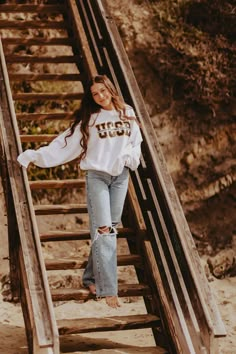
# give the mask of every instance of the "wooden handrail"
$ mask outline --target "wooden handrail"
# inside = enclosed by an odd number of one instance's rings
[[[175,309],[170,319],[169,326],[177,329],[181,324],[183,333],[179,333],[178,344],[176,341],[176,347],[188,348],[191,353],[191,347],[195,348],[197,353],[201,351],[202,344],[206,347],[209,354],[214,352],[213,341],[215,337],[226,335],[225,328],[218,310],[203,269],[200,263],[200,259],[170,175],[147,110],[134,75],[114,20],[109,11],[105,0],[100,0],[90,1],[81,1],[78,5],[85,18],[84,22],[85,26],[88,18],[90,19],[89,27],[94,29],[89,42],[92,49],[95,42],[101,44],[92,50],[94,57],[98,51],[98,58],[94,58],[104,73],[109,73],[115,83],[120,89],[126,101],[134,107],[141,124],[143,136],[143,149],[144,157],[137,173],[132,174],[133,181],[148,231],[153,242],[154,252],[154,261],[158,263],[158,267],[164,269],[161,275],[166,287],[166,293]],[[99,34],[94,30],[99,27]],[[167,303],[163,302],[164,308]]]
[[[22,278],[26,283],[22,284],[25,290],[29,316],[34,334],[33,339],[34,343],[32,345],[36,346],[41,350],[40,353],[52,353],[59,354],[59,338],[47,277],[35,215],[26,170],[20,168],[16,160],[18,155],[22,150],[11,92],[6,65],[2,44],[0,40],[0,79],[1,87],[0,116],[1,138],[4,150],[9,178],[10,185],[13,198],[22,252],[21,264],[23,268]],[[29,292],[30,297],[26,296]]]
[[[67,0],[66,2],[71,26],[77,40],[81,47],[83,56],[84,56],[84,60],[86,67],[85,69],[90,77],[97,74],[97,70],[93,60],[90,48],[88,44],[87,37],[85,33],[78,8],[75,0]]]

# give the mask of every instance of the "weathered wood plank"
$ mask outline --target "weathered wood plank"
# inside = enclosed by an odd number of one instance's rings
[[[58,46],[62,45],[65,46],[70,46],[74,44],[75,43],[75,39],[66,37],[53,38],[39,37],[41,38],[27,37],[24,38],[20,37],[2,37],[3,46],[10,45],[18,45],[20,40],[21,45],[30,45],[49,46],[53,45]]]
[[[9,76],[11,81],[48,81],[52,80],[57,81],[82,81],[83,77],[83,75],[81,74],[74,74],[76,73],[68,74],[25,74],[11,73]]]
[[[60,335],[60,341],[61,349],[63,353],[72,354],[91,353],[98,354],[134,354],[138,353],[147,354],[168,354],[167,350],[165,349],[159,344],[156,346],[136,346],[137,343],[131,340],[129,344],[119,343],[114,342],[111,340],[109,340],[109,333],[106,332],[102,335],[90,337],[86,334],[86,341],[84,335]],[[78,348],[80,349],[78,352]]]
[[[7,64],[16,63],[76,63],[80,61],[81,57],[77,55],[73,55],[55,56],[40,56],[22,55],[7,55],[6,58],[6,62]],[[1,20],[0,23],[1,25]]]
[[[114,350],[105,349],[103,350],[98,350],[97,349],[96,354],[119,354],[119,353],[126,354],[134,354],[138,353],[147,354],[168,354],[168,352],[164,349],[158,346],[159,347],[137,347],[127,348],[123,347],[121,348],[117,348]],[[75,352],[74,354],[76,354]]]
[[[19,300],[21,295],[20,290],[20,285],[21,279],[19,266],[20,248],[20,239],[18,226],[17,222],[13,196],[12,194],[9,176],[6,166],[6,160],[4,164],[5,156],[0,156],[4,158],[1,162],[1,170],[0,174],[3,179],[5,179],[4,193],[5,195],[5,204],[7,207],[7,218],[8,238],[9,260],[10,280],[11,292],[12,300],[15,301]],[[0,149],[1,151],[1,144]]]
[[[96,332],[111,331],[124,330],[137,329],[150,328],[160,326],[160,318],[156,316],[149,314],[143,314],[145,315],[122,316],[116,316],[97,318],[89,318],[75,319],[61,320],[57,321],[58,325],[59,333],[61,335],[76,334],[83,333]]]
[[[94,298],[94,294],[93,296],[86,288],[76,289],[67,288],[65,289],[53,289],[51,290],[52,300],[55,301],[86,300],[93,298]],[[151,296],[151,291],[148,285],[144,284],[119,284],[119,288],[118,293],[119,297],[138,296]]]
[[[20,253],[19,262],[18,266],[21,278],[20,277],[21,283],[21,298],[20,296],[22,310],[24,315],[24,319],[26,331],[28,347],[29,347],[29,352],[33,352],[33,339],[34,333],[33,335],[34,320],[35,322],[34,315],[34,311],[30,294],[28,281],[27,276],[27,271],[25,267],[25,263],[23,257],[24,254],[21,248]]]
[[[72,120],[73,118],[73,114],[72,112],[70,113],[49,113],[45,114],[35,113],[29,113],[17,114],[16,117],[19,120],[28,120],[32,121],[37,120],[35,121],[48,120]]]
[[[0,132],[0,197],[0,208],[2,213],[7,214],[5,219],[7,222],[8,240],[9,264],[9,270],[11,293],[11,300],[15,301],[19,301],[20,295],[20,276],[19,261],[20,243],[19,232],[16,217],[13,198],[7,166],[6,158],[4,150],[3,142],[1,136],[1,129]],[[6,242],[7,240],[5,237],[2,237],[2,242]],[[0,99],[0,115],[1,113],[1,107],[2,103]],[[0,124],[1,127],[1,121]]]
[[[83,269],[86,267],[87,263],[87,258],[83,258],[79,257],[81,258],[74,258],[66,259],[68,258],[60,259],[46,259],[45,261],[47,271],[48,270],[55,270],[76,269]],[[117,260],[118,266],[123,266],[134,265],[138,267],[140,267],[142,263],[142,260],[140,255],[135,254],[132,254],[128,255],[118,255]]]
[[[50,142],[57,137],[57,135],[51,134],[41,134],[39,135],[20,135],[21,142]]]
[[[77,45],[78,49],[82,50],[83,60],[84,66],[86,71],[90,77],[96,75],[97,73],[97,68],[96,68],[93,56],[91,52],[90,46],[88,42],[87,34],[85,32],[83,24],[78,7],[75,0],[69,0],[67,1],[68,7],[67,6],[68,12],[68,17],[70,22],[72,26],[72,29],[74,34],[77,39]]]
[[[40,238],[41,242],[50,242],[63,241],[82,240],[89,240],[91,239],[89,230],[84,231],[82,230],[79,230],[75,231],[50,231],[46,233],[40,234]],[[36,215],[43,215],[39,213],[41,212],[36,212]]]
[[[10,28],[17,29],[21,30],[19,29],[25,30],[26,28],[39,29],[37,28],[46,29],[66,29],[66,23],[63,21],[38,21],[40,20],[34,21],[23,21],[5,20],[1,20],[0,23],[0,29],[12,29]]]
[[[41,4],[37,5],[29,4],[18,4],[14,3],[16,4],[1,4],[0,7],[1,13],[16,13],[20,12],[31,13],[29,12],[36,13],[50,13],[48,14],[63,13],[65,10],[65,6],[62,4],[53,5],[47,4]]]
[[[84,188],[85,186],[85,179],[81,178],[80,179],[76,179],[56,180],[43,180],[31,181],[29,182],[31,190],[42,189],[52,189],[71,188]]]
[[[157,263],[150,241],[145,241],[144,244],[145,260],[146,258],[150,271],[150,277],[153,281],[152,284],[158,294],[159,299],[160,303],[161,312],[165,319],[165,328],[166,334],[169,338],[169,346],[171,347],[179,353],[191,353],[192,347],[190,342],[189,344],[189,335],[187,327],[184,326],[184,320],[182,312],[179,306],[178,301],[176,297],[172,296],[171,292],[175,292],[171,279],[169,282],[165,275],[160,266],[160,262]],[[182,327],[185,332],[182,336]],[[162,276],[164,279],[163,281]]]
[[[16,100],[20,100],[27,101],[34,100],[38,101],[43,100],[67,100],[65,99],[74,100],[81,100],[83,96],[83,93],[45,93],[39,92],[41,93],[13,93],[13,99]]]
[[[46,233],[41,234],[40,236],[41,242],[65,241],[74,240],[90,240],[90,231],[88,230],[77,230],[75,231],[50,231]],[[120,238],[134,239],[136,237],[133,229],[129,228],[119,228],[117,229],[118,233],[117,237]]]
[[[121,346],[123,347],[118,347],[111,349],[103,349],[94,351],[94,353],[99,354],[134,354],[138,353],[143,354],[168,354],[168,352],[163,348],[159,346],[155,347],[137,347],[135,346],[129,347]],[[67,352],[67,354],[81,354],[81,352],[75,351],[74,351],[72,347],[73,352]],[[68,336],[68,342],[71,341],[71,336]],[[68,343],[67,348],[71,347],[70,346]],[[90,349],[89,347],[88,350]]]
[[[87,213],[87,205],[85,204],[79,204],[81,205],[76,204],[64,205],[66,204],[62,205],[36,205],[34,206],[35,214],[38,215],[43,215],[62,214],[66,214]]]

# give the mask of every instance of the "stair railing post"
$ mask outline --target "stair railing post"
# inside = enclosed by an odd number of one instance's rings
[[[9,175],[7,171],[6,158],[2,144],[1,133],[0,136],[1,145],[0,143],[1,167],[1,174],[4,193],[7,215],[8,239],[9,263],[10,278],[11,296],[11,300],[18,301],[20,294],[20,287],[19,264],[19,250],[20,244],[19,237],[19,233],[14,206],[13,198],[10,184]],[[0,114],[4,116],[4,112],[6,109],[6,103],[2,94],[4,88],[3,85],[3,79],[4,78],[0,77]]]

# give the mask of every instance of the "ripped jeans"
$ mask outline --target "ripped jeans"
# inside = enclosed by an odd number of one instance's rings
[[[112,296],[116,296],[118,292],[117,271],[117,232],[115,227],[120,222],[128,186],[129,174],[129,169],[125,167],[122,173],[118,176],[114,177],[104,172],[88,170],[86,174],[87,199],[90,227],[90,231],[92,244],[88,262],[83,275],[83,285],[87,287],[92,284],[96,284],[96,297]],[[101,233],[99,229],[104,226],[109,227],[109,232]]]

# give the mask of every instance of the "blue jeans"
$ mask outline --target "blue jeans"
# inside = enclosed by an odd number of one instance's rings
[[[117,277],[117,240],[116,238],[117,232],[115,227],[121,220],[124,203],[127,192],[129,176],[129,169],[125,167],[122,173],[118,176],[114,177],[104,172],[88,170],[86,174],[87,197],[87,201],[90,225],[90,231],[92,244],[87,266],[83,275],[83,285],[87,287],[92,284],[96,284],[96,297],[111,296],[116,296],[118,292]],[[104,226],[109,227],[109,233],[100,233],[98,228]]]

